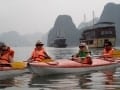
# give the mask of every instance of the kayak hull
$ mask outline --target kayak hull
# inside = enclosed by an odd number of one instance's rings
[[[76,73],[81,74],[92,72],[100,70],[104,70],[118,67],[120,64],[119,62],[111,62],[98,59],[94,59],[93,62],[93,64],[92,65],[82,64],[74,61],[68,60],[57,60],[58,64],[56,65],[49,65],[45,63],[41,62],[42,63],[30,63],[30,64],[29,68],[32,73],[42,76],[44,75],[57,74],[72,74]]]
[[[4,67],[4,68],[0,70],[0,80],[11,78],[13,78],[13,77],[21,75],[29,71],[27,70],[29,69],[24,68],[26,69],[13,69],[9,67]]]

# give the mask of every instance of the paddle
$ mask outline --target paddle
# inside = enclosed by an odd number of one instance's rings
[[[57,65],[58,63],[58,62],[52,59],[44,59],[40,61],[32,61],[33,64],[34,63],[39,63],[43,62],[50,65]],[[30,62],[28,62],[28,67],[29,65],[29,63],[32,63]]]
[[[27,62],[23,61],[16,61],[11,63],[10,63],[12,67],[12,68],[17,69],[23,69],[27,67]]]
[[[116,58],[120,58],[120,50],[116,49],[115,49],[113,53],[113,57]]]
[[[27,63],[23,61],[15,61],[11,63],[2,63],[1,62],[0,67],[12,67],[14,69],[23,69],[27,67]]]
[[[58,62],[52,59],[44,59],[40,62],[42,62],[52,65],[57,65],[58,63]]]

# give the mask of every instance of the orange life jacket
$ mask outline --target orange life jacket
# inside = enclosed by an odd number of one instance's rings
[[[45,52],[44,48],[40,49],[42,50],[37,50],[36,47],[32,53],[32,59],[35,61],[40,61],[46,58],[44,57],[46,56],[44,52]]]
[[[7,48],[9,49],[7,50],[3,53],[4,54],[0,56],[0,63],[10,63],[11,61],[10,62],[10,57],[13,58],[14,56],[14,50],[10,49],[12,48]]]
[[[112,58],[113,57],[113,53],[114,49],[112,47],[112,49],[108,51],[107,52],[105,48],[103,51],[103,56],[105,57]]]

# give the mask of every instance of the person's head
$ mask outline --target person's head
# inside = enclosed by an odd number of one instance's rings
[[[1,42],[0,43],[0,49],[2,49],[5,45],[5,43]]]
[[[2,51],[8,51],[9,50],[9,46],[5,45],[2,47]]]
[[[109,40],[108,42],[106,42],[104,46],[106,50],[107,49],[111,49],[112,48],[112,44]]]
[[[40,41],[38,40],[35,45],[36,47],[37,48],[41,48],[44,44]]]
[[[79,47],[81,51],[82,50],[86,50],[87,48],[87,47],[86,43],[80,43]]]
[[[104,41],[105,43],[110,41],[108,40],[110,39],[105,39]]]

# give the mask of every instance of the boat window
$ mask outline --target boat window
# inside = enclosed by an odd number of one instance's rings
[[[86,32],[85,35],[86,39],[93,39],[95,36],[95,32],[93,31],[88,31],[90,32]]]
[[[93,40],[90,40],[86,43],[90,44],[93,44]]]
[[[102,30],[101,35],[112,34],[112,31],[103,31]]]

